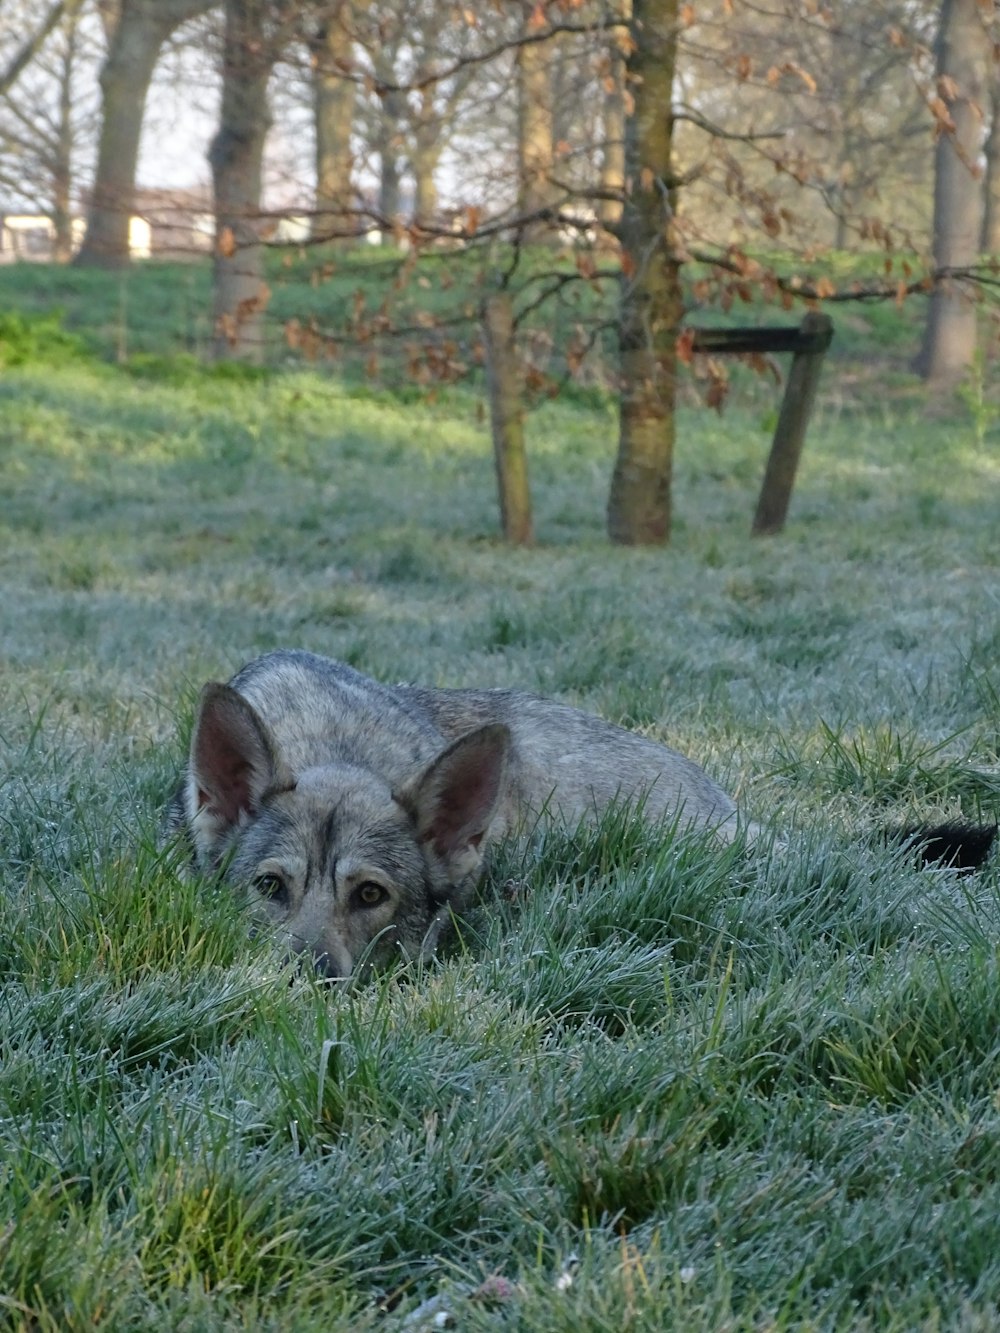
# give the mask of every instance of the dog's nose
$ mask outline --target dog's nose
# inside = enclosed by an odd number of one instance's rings
[[[353,960],[347,950],[339,945],[337,941],[321,940],[315,937],[311,940],[303,935],[288,931],[284,937],[289,961],[296,960],[301,967],[308,967],[310,963],[318,975],[329,980],[337,980],[347,978],[353,972]]]
[[[319,975],[328,980],[338,980],[347,978],[351,971],[349,960],[338,959],[328,951],[313,950],[313,957],[314,966]]]

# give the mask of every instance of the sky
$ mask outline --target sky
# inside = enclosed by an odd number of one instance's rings
[[[210,184],[211,174],[207,156],[220,108],[217,72],[200,51],[174,51],[161,61],[152,86],[144,120],[137,179],[139,187],[185,189]],[[280,65],[271,85],[272,123],[266,148],[264,202],[269,207],[292,205],[310,197],[312,186],[312,133],[308,110],[299,99],[290,96]]]
[[[140,188],[190,188],[208,183],[211,177],[207,156],[218,108],[218,92],[216,80],[203,60],[188,52],[174,52],[160,63],[151,88],[143,124],[137,179]]]

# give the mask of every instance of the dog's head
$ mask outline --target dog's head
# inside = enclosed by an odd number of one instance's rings
[[[487,725],[451,744],[395,788],[369,768],[339,762],[293,772],[257,710],[228,685],[206,685],[192,737],[190,763],[184,795],[185,816],[199,864],[205,870],[225,867],[226,878],[247,888],[296,953],[311,955],[320,971],[331,977],[347,977],[360,962],[381,962],[401,951],[412,958],[431,953],[452,909],[463,904],[481,872],[484,852],[503,801],[510,739],[505,726]]]

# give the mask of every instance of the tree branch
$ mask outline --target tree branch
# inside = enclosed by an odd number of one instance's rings
[[[83,0],[57,0],[51,6],[34,33],[28,36],[0,74],[0,94],[6,94],[35,57],[49,35],[64,16],[71,16],[81,7]]]
[[[681,109],[673,111],[673,120],[689,122],[715,138],[745,142],[767,139],[785,138],[789,132],[783,128],[775,131],[747,132],[731,132],[723,129],[692,108],[684,105]]]

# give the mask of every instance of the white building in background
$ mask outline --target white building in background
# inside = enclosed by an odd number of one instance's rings
[[[53,259],[56,235],[54,223],[44,214],[12,213],[0,212],[0,264],[22,261],[35,262],[49,262]],[[137,259],[149,258],[152,253],[152,228],[145,218],[134,216],[129,220],[129,241],[131,257]],[[85,231],[85,221],[81,216],[72,219],[73,249],[78,249]]]

